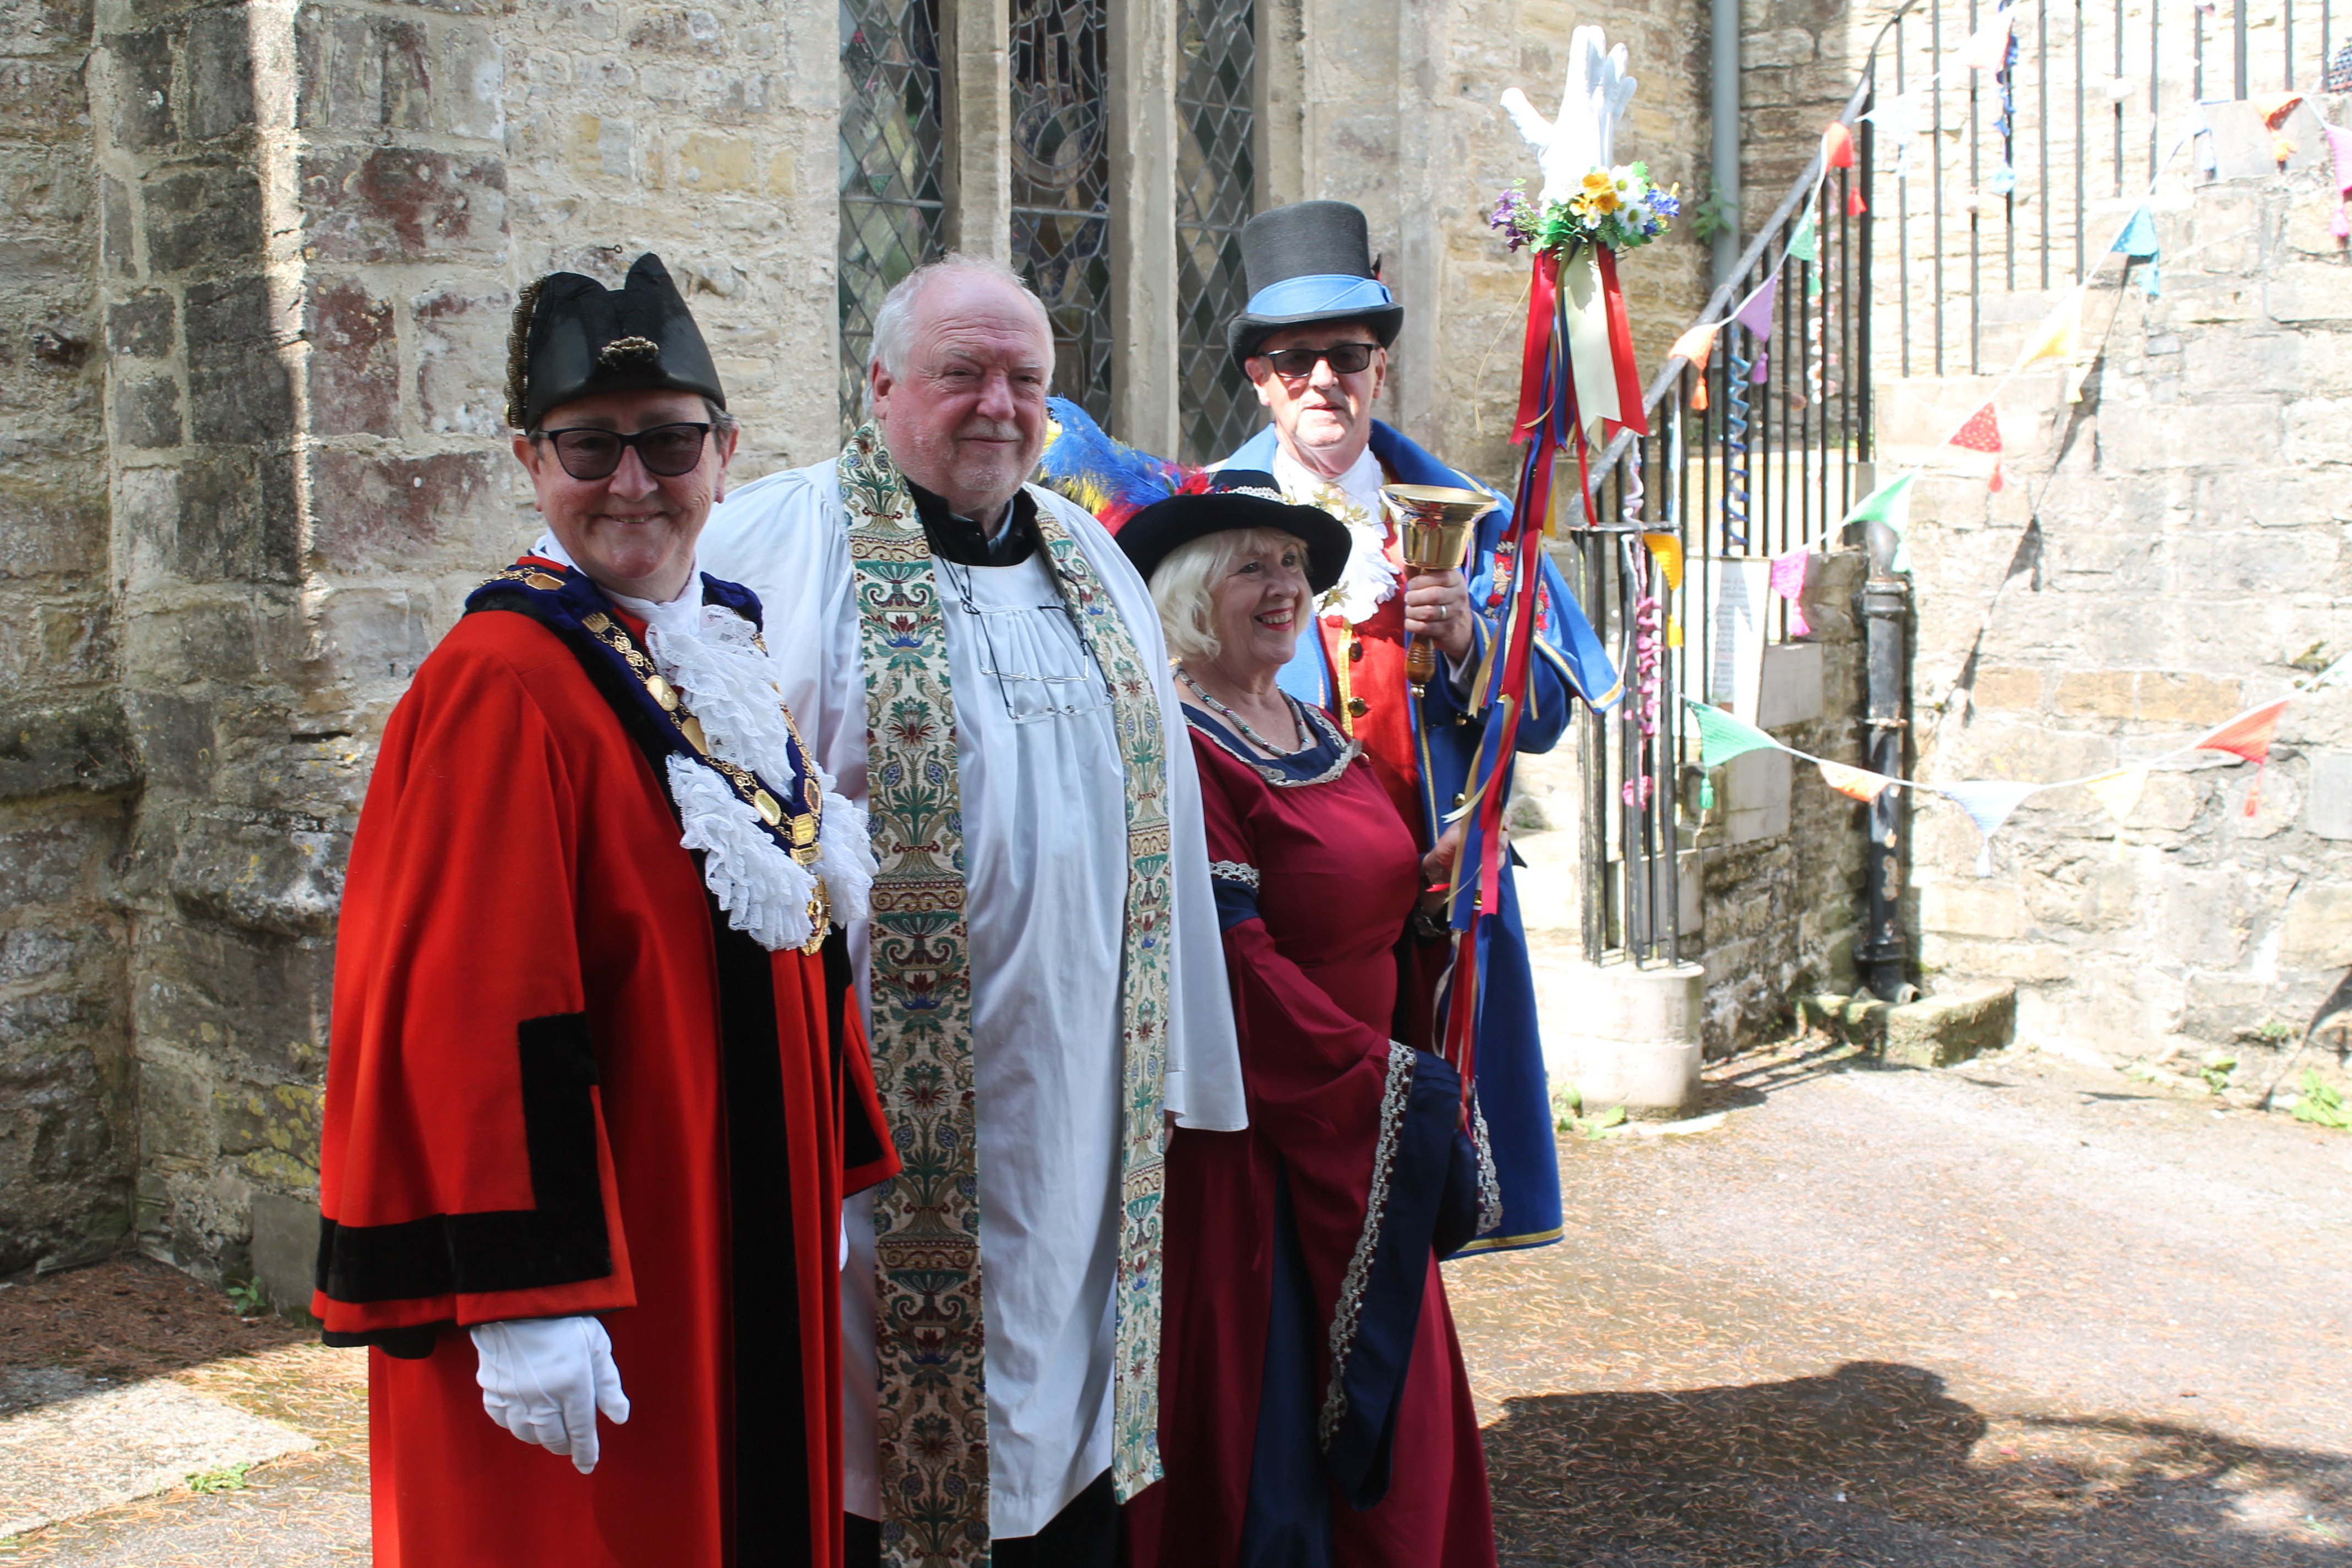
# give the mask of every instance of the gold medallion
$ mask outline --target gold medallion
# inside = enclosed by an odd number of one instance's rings
[[[562,579],[541,572],[533,572],[524,578],[525,584],[536,590],[544,591],[553,591],[562,587]]]
[[[698,718],[689,713],[680,718],[678,721],[681,732],[698,754],[709,755],[709,747],[703,729]]]
[[[678,708],[679,700],[675,689],[664,679],[656,674],[648,674],[644,679],[645,688],[653,700],[667,711],[674,711]]]
[[[754,792],[752,803],[764,821],[772,827],[776,826],[782,821],[783,815],[782,808],[775,797],[763,788]]]

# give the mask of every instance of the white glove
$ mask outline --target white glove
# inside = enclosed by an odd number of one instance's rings
[[[593,1315],[512,1321],[478,1325],[470,1331],[478,1354],[478,1380],[488,1417],[520,1439],[569,1457],[581,1474],[592,1472],[601,1454],[594,1416],[599,1410],[615,1425],[626,1423],[630,1410],[604,1327]]]

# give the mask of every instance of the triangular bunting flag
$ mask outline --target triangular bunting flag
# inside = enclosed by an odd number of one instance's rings
[[[1684,579],[1685,557],[1682,542],[1677,533],[1653,531],[1642,534],[1643,541],[1656,562],[1667,590],[1666,595],[1665,646],[1670,647],[1683,647],[1683,632],[1679,618],[1674,612],[1674,601],[1669,595],[1680,592]]]
[[[1907,546],[1908,505],[1916,473],[1906,473],[1872,491],[1842,520],[1841,529],[1855,523],[1880,522],[1889,529],[1897,541],[1888,565],[1893,572],[1906,572],[1912,569]]]
[[[1734,319],[1759,339],[1768,339],[1773,323],[1778,275],[1765,280],[1734,314]]]
[[[1789,552],[1772,560],[1769,575],[1769,588],[1789,603],[1788,625],[1791,636],[1801,637],[1809,635],[1811,629],[1802,612],[1801,600],[1811,554],[1808,549],[1801,549]]]
[[[1955,49],[1951,58],[1954,66],[1992,72],[2005,65],[2013,18],[2011,8],[2004,6]]]
[[[2233,720],[2196,742],[2194,749],[2221,751],[2233,754],[2258,764],[2265,763],[2277,724],[2289,701],[2283,699]]]
[[[1717,333],[1721,331],[1722,322],[1697,324],[1686,330],[1677,338],[1670,350],[1668,358],[1684,358],[1696,370],[1704,371],[1709,362]]]
[[[2120,825],[2125,821],[2143,793],[2149,775],[2149,769],[2134,767],[2084,782],[2084,786]]]
[[[2078,350],[2084,288],[2076,284],[2026,340],[2017,363],[2021,366],[2042,358],[2071,359]]]
[[[2158,296],[2160,286],[2157,263],[2160,251],[2150,208],[2144,203],[2136,208],[2111,248],[2111,253],[2118,253],[2147,263],[2142,278],[2144,290],[2151,298]]]
[[[1866,202],[1859,184],[1850,187],[1845,209],[1848,216],[1857,216],[1865,214],[1868,210]]]
[[[1687,700],[1685,703],[1698,726],[1702,746],[1702,766],[1712,769],[1738,755],[1757,749],[1777,749],[1777,743],[1764,731],[1740,721],[1717,708]]]
[[[1769,352],[1759,352],[1748,374],[1748,380],[1751,384],[1762,385],[1768,379],[1769,372]]]
[[[1969,417],[1950,438],[1948,444],[1969,450],[1999,455],[2003,449],[1999,429],[1996,404],[1989,402]]]
[[[2288,91],[2255,99],[2253,102],[2272,134],[2272,152],[2275,162],[2284,165],[2299,149],[2298,145],[2284,133],[2284,125],[2294,109],[2304,100],[2301,92]]]
[[[2003,781],[1970,781],[1937,787],[1939,792],[1961,806],[1980,831],[1981,842],[1976,864],[1976,874],[1980,877],[1990,876],[1990,841],[2026,796],[2037,792],[2041,785]]]
[[[1685,557],[1682,541],[1676,533],[1664,531],[1652,531],[1642,534],[1643,541],[1657,562],[1670,592],[1680,592],[1683,584]]]
[[[1788,258],[1816,263],[1821,254],[1814,211],[1809,207],[1790,237],[1786,252]]]
[[[1828,761],[1822,761],[1818,764],[1823,781],[1831,789],[1858,801],[1871,802],[1896,781],[1883,774]]]
[[[1995,492],[2001,490],[2005,482],[1999,457],[2003,448],[1998,425],[1997,408],[1993,403],[1989,402],[1969,419],[1950,439],[1948,444],[1964,449],[1995,455],[1995,459],[1989,488]]]
[[[1850,129],[1841,121],[1832,121],[1825,129],[1822,135],[1822,156],[1824,169],[1849,169],[1855,166],[1856,159],[1853,137]]]

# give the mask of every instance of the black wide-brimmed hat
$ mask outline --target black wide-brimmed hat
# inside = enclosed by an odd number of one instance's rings
[[[1221,531],[1258,529],[1278,531],[1299,538],[1307,547],[1307,576],[1311,592],[1318,596],[1338,583],[1349,558],[1352,542],[1345,525],[1320,509],[1287,502],[1273,475],[1261,471],[1225,468],[1203,475],[1192,482],[1206,488],[1184,489],[1140,510],[1117,530],[1116,540],[1147,583],[1166,556],[1186,542]]]
[[[1229,348],[1237,365],[1255,353],[1265,338],[1286,328],[1323,322],[1361,321],[1383,348],[1392,344],[1403,321],[1403,309],[1376,275],[1364,214],[1353,205],[1334,201],[1308,201],[1276,208],[1255,217],[1243,229],[1240,237],[1249,297],[1245,310],[1229,324]]]
[[[713,360],[688,306],[658,256],[647,252],[633,264],[621,289],[609,289],[595,279],[569,271],[551,274],[524,288],[516,307],[509,341],[508,420],[517,429],[535,429],[548,411],[582,397],[623,390],[676,390],[706,397],[723,408],[726,401]]]

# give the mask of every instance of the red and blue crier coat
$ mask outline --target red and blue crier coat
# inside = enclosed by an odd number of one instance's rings
[[[837,935],[825,953],[768,952],[727,926],[705,890],[645,736],[558,634],[527,614],[468,614],[425,662],[386,728],[351,856],[341,921],[321,1163],[322,1238],[314,1308],[333,1343],[370,1343],[375,1561],[381,1568],[824,1563],[838,1561],[840,1502],[837,1254],[839,1200],[893,1169]],[[601,1313],[632,1408],[625,1426],[601,1422],[602,1459],[592,1476],[496,1426],[483,1410],[468,1325],[580,1313]]]
[[[1511,866],[1507,858],[1500,878],[1500,909],[1480,923],[1479,988],[1475,1092],[1487,1126],[1502,1197],[1501,1221],[1463,1250],[1471,1252],[1543,1245],[1561,1237],[1562,1218],[1555,1141],[1527,939]],[[1442,673],[1416,700],[1405,680],[1401,594],[1361,631],[1365,655],[1345,676],[1347,692],[1367,704],[1352,724],[1424,847],[1433,842],[1442,822],[1465,792],[1488,714],[1461,703]],[[1622,697],[1622,680],[1555,564],[1544,560],[1527,709],[1516,731],[1518,752],[1548,753],[1566,732],[1577,701],[1607,710]],[[1511,502],[1497,495],[1498,507],[1479,523],[1465,568],[1473,605],[1478,613],[1470,663],[1482,659],[1499,618],[1513,564],[1505,539],[1511,519]],[[1348,659],[1348,630],[1319,619],[1278,678],[1283,689],[1338,714],[1343,712],[1341,664]],[[1402,483],[1484,489],[1385,424],[1374,422],[1369,445],[1388,476]],[[1278,438],[1270,426],[1224,461],[1228,467],[1272,471]]]

